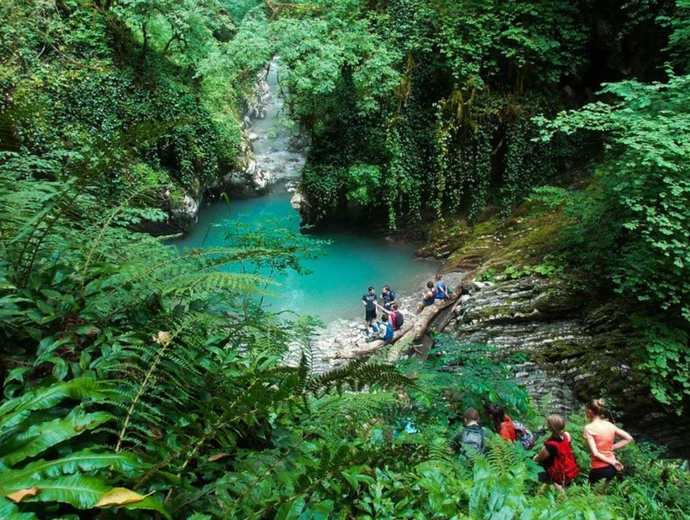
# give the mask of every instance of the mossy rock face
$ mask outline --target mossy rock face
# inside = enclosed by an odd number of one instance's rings
[[[416,251],[415,255],[421,258],[432,258],[441,259],[446,258],[451,255],[454,251],[461,247],[467,236],[472,233],[472,229],[463,218],[451,223],[441,218],[439,220],[426,229],[426,244]]]
[[[533,303],[534,308],[540,312],[555,316],[568,315],[576,314],[586,305],[586,300],[583,295],[574,293],[561,286],[556,286],[539,294],[534,298]]]
[[[501,223],[499,219],[495,217],[488,221],[478,225],[473,228],[458,239],[461,244],[449,257],[441,270],[443,272],[462,271],[473,270],[480,266],[498,252],[501,246],[501,233],[500,229]]]
[[[547,254],[553,253],[556,249],[558,233],[566,223],[559,211],[546,214],[506,218],[505,220],[495,216],[473,227],[462,227],[462,232],[456,232],[448,243],[457,245],[456,249],[451,253],[441,270],[442,272],[471,271],[470,276],[474,277],[490,269],[500,271],[509,266],[517,268],[539,264]],[[437,238],[436,243],[425,246],[424,251],[442,242]]]

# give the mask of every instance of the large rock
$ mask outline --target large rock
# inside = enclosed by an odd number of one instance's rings
[[[496,347],[500,358],[507,358],[511,354],[521,352],[529,354],[530,361],[515,367],[517,380],[524,383],[534,398],[541,399],[549,393],[552,397],[551,409],[565,414],[573,411],[578,405],[573,386],[577,387],[570,369],[570,356],[577,360],[591,337],[586,330],[582,321],[576,315],[566,319],[558,313],[553,313],[548,309],[540,309],[536,306],[541,294],[548,292],[548,282],[532,278],[504,281],[488,286],[482,284],[481,288],[474,284],[465,283],[465,287],[471,287],[472,292],[461,299],[454,325],[454,330],[460,342],[468,344],[486,344]]]
[[[193,198],[188,193],[184,192],[180,201],[170,200],[170,214],[173,225],[183,232],[188,230],[196,224],[198,220],[198,213],[201,201],[201,195],[198,191]]]
[[[568,414],[580,407],[583,402],[606,395],[621,414],[626,426],[638,436],[647,431],[655,441],[664,443],[680,454],[689,454],[685,434],[689,421],[654,401],[644,381],[634,375],[628,344],[628,333],[621,327],[602,327],[592,323],[585,310],[585,299],[554,279],[530,277],[517,280],[501,280],[490,286],[476,286],[469,280],[463,282],[464,292],[451,327],[461,344],[481,344],[495,346],[497,359],[510,360],[513,354],[527,354],[527,359],[512,367],[517,381],[524,384],[532,397],[540,401],[551,396],[550,411]]]
[[[246,116],[250,119],[262,119],[266,117],[266,108],[271,101],[271,92],[267,80],[268,69],[267,67],[260,70],[257,74],[256,81],[252,90],[247,99]],[[247,127],[251,126],[251,122]]]
[[[304,200],[304,198],[301,192],[297,189],[294,194],[290,201],[291,205],[296,211],[300,211]]]
[[[246,133],[243,133],[240,146],[240,159],[236,168],[232,171],[221,177],[210,189],[210,191],[231,193],[235,196],[246,197],[252,197],[261,195],[267,191],[272,180],[269,172],[265,171],[258,166],[251,142]]]

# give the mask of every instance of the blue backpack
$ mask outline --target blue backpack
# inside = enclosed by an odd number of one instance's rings
[[[385,341],[389,341],[393,338],[394,332],[392,325],[390,322],[386,322],[388,323],[385,323],[386,330],[384,335],[382,339]]]

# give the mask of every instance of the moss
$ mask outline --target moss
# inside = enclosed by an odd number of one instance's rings
[[[184,199],[185,193],[181,187],[177,186],[170,187],[170,193],[168,198],[171,209],[177,209],[181,207]]]
[[[509,265],[516,268],[540,263],[546,255],[556,250],[558,233],[565,223],[561,215],[557,212],[539,215],[514,216],[526,214],[526,209],[520,208],[508,220],[493,216],[469,229],[461,237],[456,236],[459,245],[450,255],[443,268],[445,272],[472,270],[470,276],[474,277],[489,269],[501,273]]]
[[[422,257],[427,257],[446,258],[454,251],[462,246],[467,236],[472,233],[472,229],[464,219],[450,220],[442,219],[438,219],[428,226],[424,231],[426,237],[425,241],[425,245],[418,249],[416,255]]]
[[[496,217],[472,227],[470,232],[465,234],[461,244],[449,257],[443,267],[443,271],[448,272],[459,270],[464,270],[473,269],[485,262],[495,253],[501,248],[501,221]]]

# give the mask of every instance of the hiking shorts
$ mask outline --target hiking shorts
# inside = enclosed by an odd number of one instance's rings
[[[604,479],[610,481],[617,473],[616,467],[609,465],[603,468],[591,469],[589,476],[589,483],[594,484]]]
[[[375,320],[377,316],[376,315],[376,309],[368,310],[369,309],[365,310],[365,321],[369,322]]]

